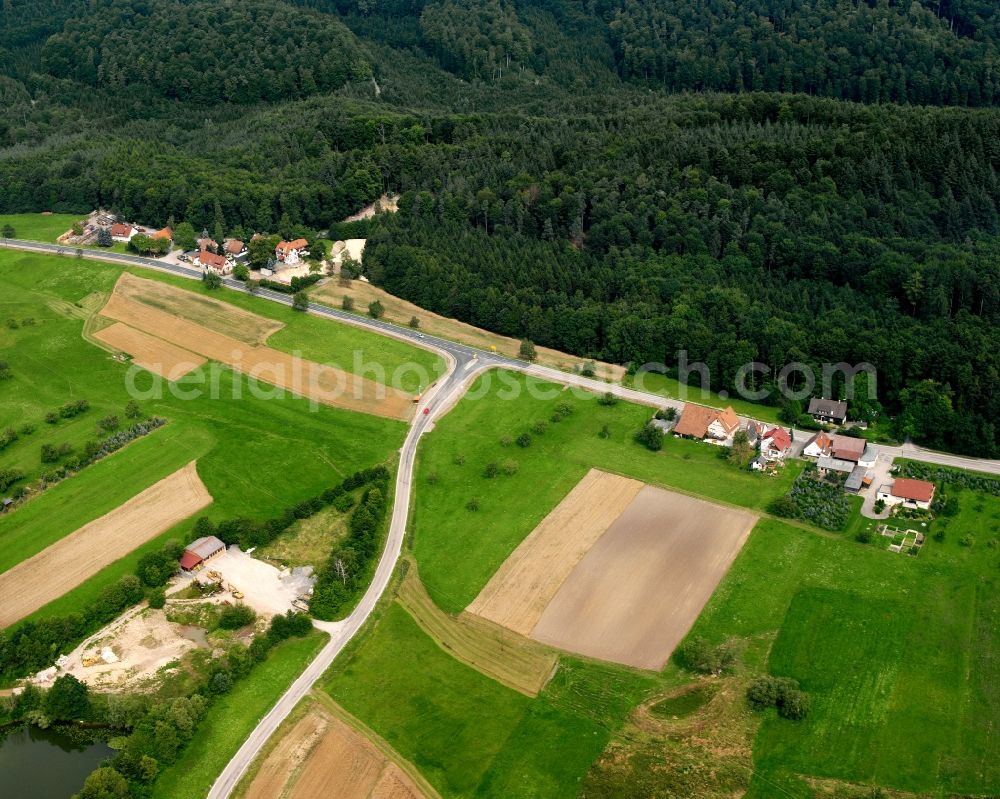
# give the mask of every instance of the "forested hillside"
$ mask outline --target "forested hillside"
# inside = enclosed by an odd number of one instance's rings
[[[173,219],[249,233],[301,224],[321,230],[387,191],[402,193],[401,212],[372,222],[365,267],[374,281],[433,310],[587,357],[673,364],[680,349],[712,366],[713,387],[731,389],[737,366],[754,359],[776,369],[788,361],[869,361],[879,368],[879,399],[904,433],[930,444],[984,455],[1000,452],[996,421],[1000,413],[1000,112],[990,107],[999,89],[1000,11],[987,1],[696,0],[537,0],[294,0],[93,0],[5,0],[0,18],[0,211],[114,209],[129,219],[159,225]]]

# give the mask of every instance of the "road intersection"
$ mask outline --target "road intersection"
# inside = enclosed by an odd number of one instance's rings
[[[422,397],[400,453],[393,507],[386,544],[370,586],[353,612],[345,619],[336,623],[315,622],[316,626],[330,635],[330,640],[259,723],[214,783],[206,799],[227,799],[278,727],[309,692],[372,614],[389,585],[402,550],[408,518],[416,453],[419,440],[463,395],[478,375],[495,368],[515,370],[545,381],[599,393],[608,392],[625,401],[657,408],[670,406],[680,409],[684,402],[613,383],[533,364],[426,334],[381,320],[361,316],[310,302],[308,312],[395,338],[439,354],[447,364],[446,371]],[[198,269],[150,258],[19,240],[0,239],[0,246],[24,250],[119,263],[153,269],[200,281],[202,274]],[[931,451],[909,443],[896,447],[880,446],[882,459],[903,457],[934,464],[1000,475],[1000,461],[972,458]],[[256,296],[288,306],[293,305],[291,296],[267,289],[257,289]],[[222,282],[227,289],[248,293],[247,285],[229,277]]]

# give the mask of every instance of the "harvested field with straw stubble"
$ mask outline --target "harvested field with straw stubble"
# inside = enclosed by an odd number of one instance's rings
[[[661,669],[695,621],[744,544],[758,518],[755,514],[649,486],[645,487],[578,564],[549,604],[531,634],[536,640],[596,658],[648,669]]]
[[[214,501],[197,474],[195,461],[151,486],[108,513],[89,523],[37,554],[0,575],[0,629],[7,627],[81,584],[99,571]]]
[[[530,635],[546,608],[578,563],[644,487],[642,482],[591,469],[566,496],[524,540],[494,575],[484,589],[467,608],[469,612],[526,636]]]
[[[206,359],[196,354],[116,321],[108,327],[91,334],[93,338],[117,351],[125,352],[131,355],[134,363],[151,372],[172,381],[177,380],[204,364]]]
[[[269,753],[244,794],[242,799],[313,799],[320,796],[328,796],[340,799],[424,799],[433,795],[420,789],[412,778],[399,766],[385,749],[387,745],[380,746],[319,703],[312,702],[308,710],[280,740],[277,746]]]
[[[440,647],[454,657],[504,685],[532,697],[537,696],[554,673],[557,663],[556,654],[532,640],[478,616],[468,613],[452,616],[439,609],[428,595],[418,576],[415,563],[409,561],[409,568],[399,590],[397,600],[430,638]]]
[[[252,345],[118,294],[117,289],[102,310],[101,315],[226,365],[252,378],[328,405],[394,419],[408,419],[412,414],[412,396],[403,392],[359,377],[332,366],[323,365],[266,347]]]
[[[229,303],[203,296],[161,281],[142,278],[124,271],[115,285],[115,293],[125,299],[132,300],[255,346],[263,346],[271,335],[284,327],[282,322],[243,309]]]
[[[690,628],[746,540],[758,517],[754,514],[650,486],[634,480],[592,469],[520,544],[466,610],[539,642],[572,652],[640,668],[660,669]]]

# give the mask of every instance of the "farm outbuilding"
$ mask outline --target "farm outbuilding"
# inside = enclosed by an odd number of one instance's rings
[[[180,565],[183,570],[190,571],[196,569],[213,558],[225,552],[226,546],[221,540],[214,536],[208,536],[197,539],[186,548],[180,559]]]

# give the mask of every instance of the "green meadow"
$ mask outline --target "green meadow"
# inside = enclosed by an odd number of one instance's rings
[[[591,467],[751,509],[763,510],[771,500],[787,491],[802,466],[791,462],[778,478],[742,471],[724,461],[725,450],[702,443],[666,437],[662,451],[650,452],[631,439],[652,415],[652,409],[632,404],[601,405],[594,395],[560,390],[551,384],[535,383],[548,397],[540,400],[527,392],[525,376],[493,371],[480,378],[467,396],[423,439],[419,452],[418,484],[412,525],[414,549],[426,587],[438,605],[449,612],[459,612],[474,598],[504,560]],[[516,462],[518,473],[488,479],[483,476],[488,463]],[[566,402],[573,411],[560,421],[551,421],[555,408]],[[524,431],[531,435],[531,446],[522,449],[515,441]],[[536,421],[547,425],[541,435],[529,432]],[[475,498],[480,510],[468,511],[467,503]],[[505,435],[513,440],[506,446],[500,441]],[[599,436],[607,424],[607,439]]]
[[[71,229],[74,224],[85,218],[87,214],[72,214],[54,213],[50,214],[32,213],[24,214],[10,214],[0,215],[0,228],[10,224],[15,230],[15,238],[43,242],[54,243],[59,236]]]
[[[0,569],[6,569],[108,511],[190,461],[197,460],[199,475],[215,500],[205,513],[216,519],[238,516],[266,517],[317,493],[358,469],[392,460],[405,435],[406,424],[322,406],[312,408],[307,400],[289,395],[267,400],[252,397],[247,380],[233,371],[208,364],[173,386],[164,382],[158,392],[151,376],[142,371],[135,381],[143,414],[166,417],[168,424],[38,495],[0,519]],[[0,453],[0,468],[20,468],[30,480],[41,472],[40,446],[68,444],[78,451],[85,441],[97,437],[96,422],[107,414],[121,415],[130,397],[126,377],[129,368],[83,338],[84,315],[76,304],[96,292],[110,292],[120,268],[78,259],[0,252],[0,319],[16,319],[17,327],[0,324],[0,359],[9,362],[12,378],[0,382],[0,429],[34,427]],[[129,569],[138,552],[107,569],[42,612],[56,612],[94,593]],[[76,398],[89,400],[91,408],[81,416],[47,424],[45,414]],[[206,388],[214,380],[218,392],[187,399],[181,393]],[[157,546],[166,536],[186,534],[190,521],[141,549]]]
[[[773,424],[785,424],[779,419],[777,407],[753,402],[736,397],[723,397],[713,391],[680,383],[676,378],[654,372],[644,372],[628,378],[623,382],[640,390],[658,394],[668,398],[694,402],[712,407],[721,408],[732,407],[737,414]]]
[[[853,537],[864,526],[855,508],[846,532],[834,534],[764,516],[690,632],[713,646],[734,641],[740,654],[734,673],[718,684],[741,686],[762,672],[797,679],[809,696],[812,710],[804,721],[781,720],[773,710],[755,714],[745,704],[742,687],[729,691],[731,711],[708,710],[726,723],[753,759],[722,764],[680,736],[664,739],[630,721],[634,708],[693,680],[674,660],[659,675],[562,655],[554,680],[534,699],[515,693],[455,659],[426,635],[399,605],[391,603],[341,657],[326,677],[325,690],[411,760],[445,797],[611,797],[684,795],[729,796],[739,783],[751,799],[818,798],[816,779],[840,786],[838,797],[870,797],[874,787],[925,796],[995,795],[1000,785],[1000,498],[962,491],[957,514],[920,528],[929,537],[918,557],[889,552],[882,537],[867,545]],[[465,607],[512,549],[592,465],[728,503],[759,509],[787,487],[796,470],[776,479],[737,472],[709,446],[669,439],[660,453],[649,453],[630,439],[650,411],[621,403],[611,408],[562,392],[550,399],[501,399],[493,388],[482,399],[465,399],[427,435],[420,448],[411,545],[427,588],[439,606],[454,613]],[[535,436],[527,449],[499,443],[551,415],[557,402],[570,402],[574,412]],[[486,463],[517,460],[517,474],[484,478]],[[464,507],[473,496],[480,502],[477,512]],[[611,768],[600,756],[614,751]],[[609,438],[596,435],[607,423]]]
[[[379,619],[332,667],[323,686],[330,696],[376,731],[419,769],[444,797],[574,797],[591,762],[596,759],[629,709],[660,681],[656,677],[612,666],[565,659],[554,679],[534,700],[503,686],[451,657],[423,632],[401,606],[391,602]]]

